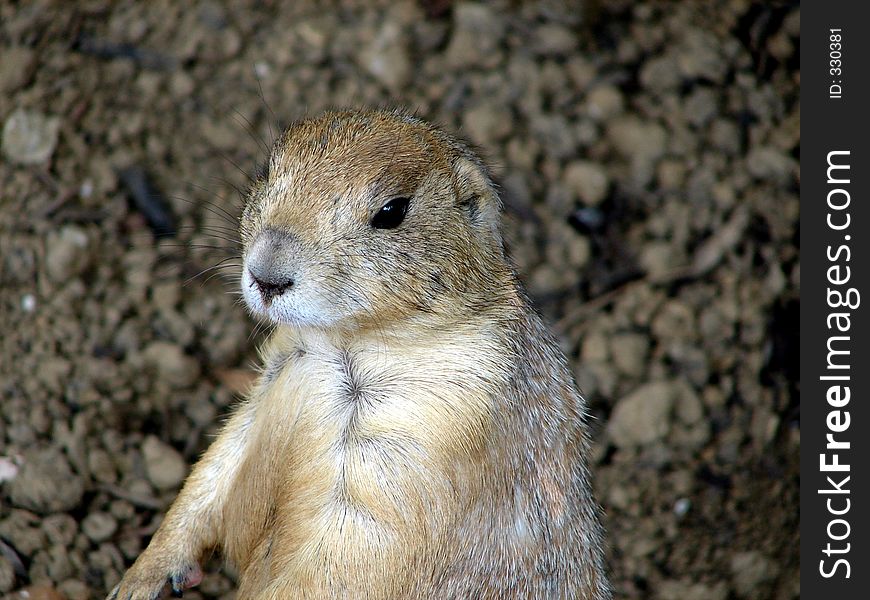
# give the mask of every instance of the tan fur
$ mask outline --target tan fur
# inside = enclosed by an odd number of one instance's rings
[[[480,161],[462,144],[421,120],[394,112],[334,112],[293,125],[273,149],[268,175],[255,184],[241,221],[247,261],[293,281],[293,287],[268,301],[250,279],[243,280],[249,306],[279,324],[263,351],[264,375],[195,468],[152,541],[109,598],[154,598],[167,580],[181,588],[193,578],[198,558],[206,549],[218,546],[240,571],[238,599],[351,598],[386,599],[608,598],[597,513],[589,488],[583,400],[575,390],[563,356],[528,302],[504,253],[498,225],[499,199]],[[373,229],[371,217],[395,196],[412,198],[405,221],[395,229]]]

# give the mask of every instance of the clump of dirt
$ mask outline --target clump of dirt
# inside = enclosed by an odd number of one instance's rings
[[[595,417],[595,490],[606,511],[611,577],[618,597],[710,599],[799,597],[797,329],[798,301],[799,3],[591,1],[579,4],[552,2],[339,2],[332,11],[297,2],[0,3],[0,311],[0,598],[102,598],[146,544],[188,470],[251,375],[261,331],[237,302],[234,222],[247,181],[281,123],[334,106],[404,105],[436,120],[482,147],[503,186],[509,239],[520,270],[542,312],[556,325]],[[233,598],[233,573],[215,562],[191,598]]]

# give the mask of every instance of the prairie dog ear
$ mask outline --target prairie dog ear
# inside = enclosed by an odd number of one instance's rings
[[[458,198],[457,203],[473,229],[481,233],[492,243],[501,247],[500,218],[501,203],[497,192],[484,166],[475,160],[464,156],[456,159],[454,163],[454,171],[456,178]]]

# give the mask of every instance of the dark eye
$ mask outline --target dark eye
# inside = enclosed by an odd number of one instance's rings
[[[384,205],[374,216],[371,221],[372,227],[379,229],[392,229],[398,227],[404,220],[410,200],[409,198],[403,197],[399,197],[391,200]]]

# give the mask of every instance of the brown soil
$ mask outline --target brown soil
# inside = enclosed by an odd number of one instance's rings
[[[0,361],[0,598],[83,598],[102,598],[146,544],[187,471],[252,373],[263,331],[248,319],[235,294],[232,217],[239,212],[239,195],[280,123],[333,106],[398,104],[412,108],[481,145],[503,186],[509,237],[519,268],[542,312],[556,325],[596,418],[595,488],[606,512],[611,576],[618,598],[798,598],[798,353],[799,13],[796,2],[752,3],[746,0],[674,3],[585,0],[582,11],[546,0],[535,3],[343,2],[333,10],[315,9],[302,2],[0,2]],[[233,573],[214,560],[202,585],[185,598],[233,598]]]

